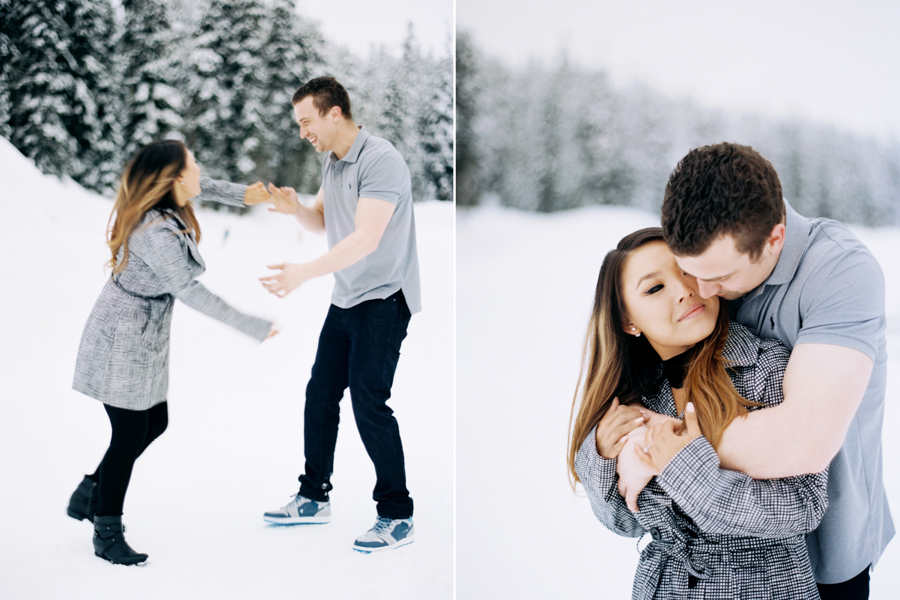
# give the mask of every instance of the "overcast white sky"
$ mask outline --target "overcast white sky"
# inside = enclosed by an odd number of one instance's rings
[[[550,64],[564,49],[572,63],[605,69],[619,85],[638,79],[670,95],[691,96],[708,106],[753,111],[779,116],[798,115],[884,138],[900,139],[900,3],[896,0],[859,0],[852,2],[829,0],[755,0],[751,2],[636,0],[456,0],[457,30],[469,32],[479,49],[512,65],[522,65],[535,56]]]
[[[436,56],[445,54],[449,45],[448,38],[452,35],[453,13],[453,0],[341,0],[334,2],[327,0],[297,0],[296,4],[301,15],[318,21],[325,38],[346,46],[352,51],[363,56],[368,56],[370,47],[382,44],[399,54],[402,42],[406,38],[408,22],[413,22],[415,35],[425,52],[432,51]]]

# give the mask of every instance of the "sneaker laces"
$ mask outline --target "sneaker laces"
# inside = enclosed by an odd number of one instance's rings
[[[372,529],[376,534],[386,533],[392,521],[391,519],[384,517],[379,517]]]

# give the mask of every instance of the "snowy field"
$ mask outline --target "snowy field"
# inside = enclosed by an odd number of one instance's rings
[[[604,255],[624,235],[641,227],[659,225],[658,215],[627,208],[597,207],[545,216],[495,208],[460,211],[457,218],[457,542],[457,589],[459,598],[515,598],[519,600],[557,598],[628,599],[638,558],[636,540],[615,536],[595,519],[582,489],[573,494],[567,482],[566,457],[569,413],[597,276]],[[900,390],[900,230],[855,228],[856,234],[872,249],[884,269],[887,281],[889,375],[884,440],[884,470],[888,496],[894,509],[895,521],[900,524],[900,408],[897,401]],[[872,600],[897,599],[900,586],[900,540],[894,539],[872,573]]]
[[[324,237],[301,233],[296,220],[257,209],[245,218],[201,209],[202,250],[209,271],[200,279],[209,289],[245,312],[277,319],[283,333],[261,344],[177,302],[172,329],[168,430],[137,462],[124,508],[128,542],[151,557],[144,567],[116,567],[93,556],[91,525],[66,516],[67,499],[85,473],[93,472],[109,443],[109,423],[101,404],[70,389],[81,330],[105,280],[105,231],[112,201],[40,173],[5,140],[0,140],[0,443],[0,509],[0,599],[255,599],[302,598],[447,599],[453,596],[453,206],[433,201],[416,205],[424,310],[412,319],[397,372],[391,404],[401,425],[409,484],[415,503],[416,543],[393,552],[365,555],[351,550],[352,541],[375,523],[374,470],[360,441],[347,397],[335,463],[332,524],[320,526],[273,527],[263,524],[262,513],[289,502],[302,468],[302,400],[334,281],[330,276],[308,283],[283,300],[268,294],[257,281],[270,263],[307,261],[327,251]]]

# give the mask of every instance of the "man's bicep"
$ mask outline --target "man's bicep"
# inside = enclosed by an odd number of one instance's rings
[[[784,379],[784,406],[797,421],[793,425],[801,432],[806,431],[810,437],[807,447],[814,454],[829,461],[840,448],[847,430],[865,393],[873,367],[873,360],[860,350],[848,347],[828,344],[803,343],[795,346],[787,366]]]
[[[360,197],[358,203],[355,218],[356,230],[369,233],[378,237],[379,239],[384,232],[395,210],[395,205],[385,200]]]

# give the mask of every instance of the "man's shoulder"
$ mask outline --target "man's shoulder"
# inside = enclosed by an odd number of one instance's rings
[[[405,161],[399,152],[391,142],[383,138],[370,134],[366,140],[365,144],[360,153],[359,158],[360,162],[367,164],[376,163],[389,163],[398,161],[405,165]]]
[[[865,244],[845,224],[829,219],[811,219],[807,247],[801,260],[798,271],[804,273],[802,278],[825,282],[830,278],[838,276],[864,280],[874,274],[881,274],[881,268],[874,256]]]

